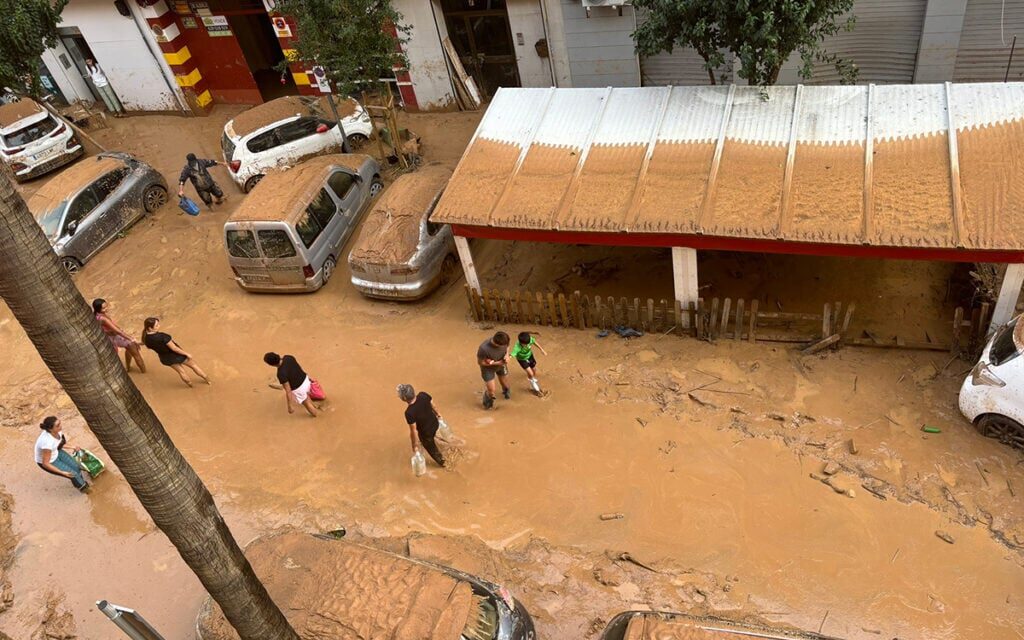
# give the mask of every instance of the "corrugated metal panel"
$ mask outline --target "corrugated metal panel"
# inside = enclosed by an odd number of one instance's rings
[[[817,87],[813,91],[805,89],[801,92],[797,128],[797,142],[827,143],[848,142],[863,142],[866,133],[867,97],[867,87],[845,86]]]
[[[1001,84],[982,83],[978,84],[951,84],[953,120],[957,129],[966,129],[1016,120],[1022,118],[1021,107],[1024,103],[1024,84],[1018,83]]]
[[[601,112],[607,91],[606,89],[579,89],[571,91],[557,91],[548,106],[543,120],[534,137],[533,142],[556,146],[569,146],[580,147],[587,139]],[[528,146],[529,140],[524,140],[519,143]]]
[[[671,99],[664,116],[658,138],[658,142],[703,142],[716,140],[729,91],[728,85],[714,87],[673,87]]]
[[[531,137],[539,119],[544,113],[544,108],[552,94],[550,89],[519,89],[514,92],[506,88],[502,88],[497,91],[477,129],[476,136],[513,144],[520,144]]]
[[[945,90],[944,85],[930,84],[928,85],[892,85],[875,87],[871,108],[872,129],[875,140],[880,140],[927,135],[948,130]]]
[[[1010,81],[1024,80],[1024,2],[1017,0],[968,0],[954,73],[954,80],[958,82],[1002,82],[1006,73],[1013,36],[1018,36],[1017,46],[1009,76]]]
[[[654,115],[662,103],[666,91],[653,91],[638,89],[619,89],[612,92],[593,140],[593,144],[615,145],[620,144],[647,144],[657,123]]]
[[[746,142],[777,144],[787,144],[789,140],[796,87],[786,87],[775,86],[766,88],[769,100],[763,99],[760,89],[756,87],[736,87],[730,118],[725,135],[730,139]]]

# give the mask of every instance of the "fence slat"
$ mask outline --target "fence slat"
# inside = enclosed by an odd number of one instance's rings
[[[709,339],[714,339],[716,335],[718,312],[719,304],[719,300],[716,296],[712,301],[710,313],[708,321],[707,334]]]
[[[670,311],[667,299],[660,299],[658,306],[658,310],[661,316],[661,324],[659,328],[662,332],[668,332],[674,328],[673,320],[674,316]]]
[[[969,329],[969,349],[974,350],[977,346],[977,342],[976,338],[978,327],[980,324],[980,308],[973,308],[971,314],[971,325]]]
[[[463,286],[466,293],[471,315],[474,321],[479,321],[478,313],[473,297],[473,291],[468,284]]]
[[[538,318],[537,323],[541,325],[547,324],[545,306],[542,293],[538,292],[535,295],[535,300],[538,308],[538,312],[537,316]]]
[[[561,325],[567,328],[571,326],[571,321],[568,315],[567,303],[566,296],[562,293],[558,293],[558,301],[561,318]]]
[[[962,331],[963,317],[963,307],[957,307],[954,314],[952,339],[951,340],[951,353],[956,354],[960,352],[960,336]]]
[[[512,300],[510,291],[506,289],[502,293],[501,299],[502,305],[502,314],[503,322],[512,322],[511,298]]]
[[[727,329],[730,318],[731,298],[725,298],[723,303],[719,335],[724,340],[727,336]]]
[[[574,291],[571,298],[570,297],[572,314],[576,328],[582,330],[584,327],[584,319],[581,313],[582,307],[579,291]]]
[[[822,338],[825,338],[831,335],[831,304],[826,302],[824,305],[822,317]]]
[[[619,322],[619,314],[620,310],[617,303],[612,296],[608,296],[606,300],[609,308],[609,327],[613,327],[622,323]],[[621,301],[624,302],[624,297]]]
[[[848,306],[842,325],[841,330],[838,331],[841,335],[845,336],[849,328],[856,306],[856,302],[851,302]]]
[[[748,341],[752,343],[756,341],[755,335],[757,324],[759,300],[756,298],[751,301],[751,303],[748,336]]]
[[[548,292],[547,297],[548,303],[550,310],[550,314],[551,326],[557,326],[559,322],[558,315],[558,311],[556,306],[555,297],[553,292]]]
[[[744,308],[745,304],[743,299],[738,299],[737,302],[733,339],[736,341],[740,340],[742,336],[744,324]]]
[[[990,304],[987,302],[982,302],[977,331],[977,335],[979,343],[984,343],[986,337],[988,332],[987,328],[989,323],[990,313]]]

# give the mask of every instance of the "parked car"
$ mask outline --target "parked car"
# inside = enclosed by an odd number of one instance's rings
[[[225,125],[222,140],[224,160],[234,181],[247,193],[257,184],[270,169],[290,167],[305,159],[320,155],[341,153],[342,147],[342,135],[325,102],[326,98],[287,96],[264,103],[241,113]],[[370,117],[355,99],[343,99],[337,107],[347,138],[354,146],[368,139],[374,129]]]
[[[711,616],[697,617],[680,613],[641,611],[629,611],[617,615],[609,622],[599,640],[746,640],[750,638],[761,638],[777,640],[836,640],[817,633],[735,622]]]
[[[83,148],[70,128],[42,106],[27,97],[14,102],[0,105],[0,154],[5,162],[9,164],[18,183],[39,176],[71,162],[83,154]]]
[[[426,296],[440,285],[458,277],[458,263],[453,234],[449,225],[428,222],[429,218],[451,175],[451,170],[431,165],[401,176],[388,188],[368,213],[359,237],[348,257],[352,284],[364,295],[375,298],[416,300]]]
[[[529,613],[503,587],[451,568],[368,547],[348,540],[293,531],[258,538],[245,548],[245,555],[274,601],[284,612],[301,638],[387,638],[397,640],[535,640],[535,630]],[[200,610],[196,626],[198,640],[228,640],[237,637],[221,611],[208,597]]]
[[[104,153],[69,167],[43,185],[28,201],[28,207],[50,241],[62,264],[69,273],[75,273],[98,252],[146,214],[155,212],[167,202],[167,184],[162,175],[149,165],[126,153]]]
[[[372,157],[358,154],[324,156],[309,160],[291,169],[271,171],[229,218],[225,225],[225,243],[229,262],[239,286],[247,291],[262,292],[304,292],[317,290],[330,280],[346,242],[371,200],[383,190],[379,164]]]
[[[1019,357],[1024,350],[1024,321],[1018,316],[997,330],[984,349],[979,360],[962,384],[959,396],[959,407],[964,416],[971,421],[982,435],[995,438],[1008,445],[1024,449],[1024,371],[1024,358]]]

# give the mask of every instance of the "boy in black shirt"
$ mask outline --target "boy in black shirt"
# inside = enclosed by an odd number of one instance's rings
[[[287,408],[289,413],[294,413],[293,400],[305,407],[311,417],[317,417],[317,410],[310,395],[313,381],[304,371],[293,356],[289,355],[281,356],[273,352],[267,352],[264,357],[265,363],[276,368],[277,372],[277,379],[284,389],[286,397]]]
[[[435,441],[435,437],[438,429],[441,416],[432,402],[432,397],[424,392],[416,393],[413,387],[407,384],[397,386],[397,391],[400,398],[409,405],[405,411],[405,418],[410,430],[410,439],[414,455],[419,449],[421,443],[423,448],[439,466],[444,467],[445,461]]]

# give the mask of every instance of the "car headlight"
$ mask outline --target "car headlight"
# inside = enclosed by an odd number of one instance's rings
[[[999,387],[1005,387],[1006,383],[997,376],[991,369],[987,363],[979,361],[971,371],[971,376],[972,384],[976,386],[981,385]]]

